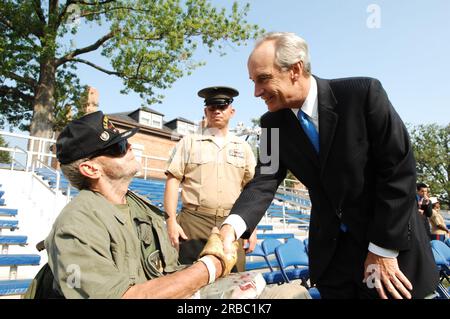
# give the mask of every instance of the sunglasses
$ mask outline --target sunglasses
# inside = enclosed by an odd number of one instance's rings
[[[208,111],[212,112],[216,110],[218,110],[222,111],[227,109],[229,105],[230,104],[225,104],[223,105],[208,105],[207,108]]]
[[[97,152],[93,154],[93,155],[89,157],[92,158],[99,156],[103,156],[120,157],[124,156],[127,152],[128,148],[128,143],[127,139],[123,140]]]

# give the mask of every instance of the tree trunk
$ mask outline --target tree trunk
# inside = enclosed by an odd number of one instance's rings
[[[55,74],[56,70],[53,58],[41,63],[41,67],[39,81],[35,93],[33,104],[33,116],[30,128],[30,135],[38,137],[51,138],[53,133],[52,122],[52,117],[55,101],[54,95],[55,93]]]
[[[41,62],[39,81],[35,91],[33,106],[33,115],[30,127],[30,136],[45,138],[53,138],[53,127],[52,122],[53,116],[53,112],[55,105],[55,100],[54,96],[55,92],[55,74],[56,70],[54,58],[50,57]],[[33,163],[38,158],[44,163],[49,164],[49,158],[41,154],[44,153],[50,153],[50,148],[52,143],[46,142],[40,142],[30,140],[28,146],[28,150],[34,152],[32,158]],[[38,157],[38,151],[40,153]]]

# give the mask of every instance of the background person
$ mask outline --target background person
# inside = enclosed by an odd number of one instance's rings
[[[450,233],[449,229],[446,227],[445,220],[440,211],[440,204],[437,197],[430,197],[430,201],[432,206],[432,216],[430,217],[431,231],[431,240],[438,240],[445,241],[446,237],[448,237]]]
[[[427,234],[431,239],[430,223],[429,219],[432,215],[433,213],[432,209],[432,205],[428,197],[429,189],[428,185],[424,183],[418,183],[416,187],[417,191],[416,197],[417,199],[419,216],[425,228]]]

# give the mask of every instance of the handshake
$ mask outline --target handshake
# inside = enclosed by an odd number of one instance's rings
[[[239,246],[238,242],[234,241],[232,245],[232,251],[226,253],[224,252],[223,241],[220,235],[217,227],[214,227],[208,240],[206,244],[200,254],[199,257],[210,255],[214,256],[220,260],[222,267],[222,274],[218,277],[224,277],[230,273],[237,260],[237,250]]]

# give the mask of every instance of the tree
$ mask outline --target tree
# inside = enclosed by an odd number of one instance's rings
[[[416,161],[417,173],[418,181],[424,182],[430,186],[430,190],[433,196],[438,196],[442,206],[449,208],[450,204],[450,184],[449,180],[450,166],[450,123],[446,126],[440,126],[436,124],[409,126],[410,135]]]
[[[11,162],[11,157],[9,152],[5,151],[0,151],[0,163],[5,163],[10,164]],[[3,136],[0,136],[0,147],[6,147],[10,146],[8,144],[4,139]]]
[[[84,64],[97,71],[123,78],[124,88],[121,92],[136,91],[148,104],[159,102],[163,96],[156,95],[155,89],[166,89],[179,78],[187,74],[204,62],[193,62],[193,54],[200,42],[210,50],[225,54],[224,45],[231,42],[239,46],[249,39],[256,37],[261,32],[257,26],[248,24],[245,19],[250,5],[239,8],[235,2],[230,12],[213,7],[208,0],[161,0],[69,0],[65,1],[51,0],[0,0],[0,112],[2,120],[29,130],[32,136],[50,137],[55,127],[61,126],[66,114],[80,111],[80,98],[85,88],[80,85],[76,72],[77,65]],[[83,47],[69,48],[65,45],[63,37],[76,33],[87,24],[108,27],[104,34]],[[110,61],[111,66],[98,65],[87,58],[86,54],[98,50]]]

